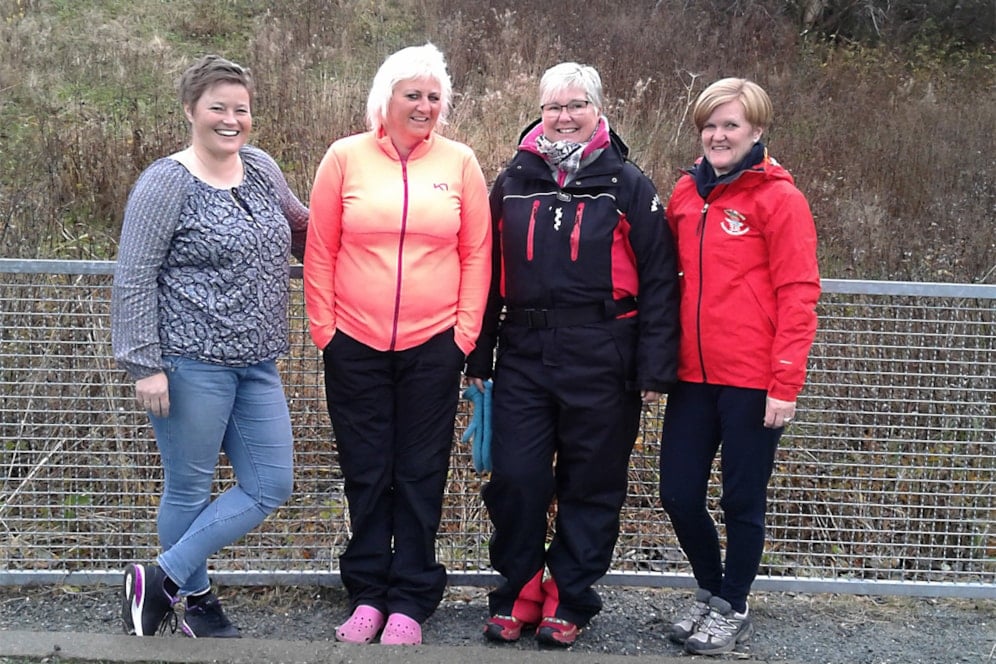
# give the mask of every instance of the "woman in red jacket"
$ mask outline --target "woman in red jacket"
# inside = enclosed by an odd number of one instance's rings
[[[681,333],[678,383],[669,395],[662,433],[660,489],[662,501],[699,585],[689,612],[672,625],[670,638],[695,654],[727,653],[754,632],[746,601],[763,553],[767,487],[781,433],[795,415],[797,396],[803,386],[807,357],[816,332],[816,304],[820,292],[814,222],[806,199],[794,185],[791,175],[771,158],[760,138],[773,117],[771,100],[760,86],[743,78],[724,78],[707,87],[697,99],[692,116],[700,135],[704,156],[678,181],[665,212],[678,246],[681,289]],[[726,549],[724,562],[716,526],[708,512],[706,497],[712,464],[720,446]]]
[[[403,49],[388,57],[374,78],[367,105],[370,130],[333,142],[317,169],[311,197],[311,221],[304,264],[304,292],[312,339],[323,351],[327,403],[345,483],[352,535],[340,562],[341,576],[353,607],[352,617],[336,630],[337,640],[365,644],[380,635],[381,644],[420,644],[422,623],[436,609],[445,588],[446,572],[434,552],[453,437],[461,371],[479,333],[491,276],[490,216],[485,179],[471,148],[435,133],[436,124],[445,122],[452,89],[442,54],[431,44]]]

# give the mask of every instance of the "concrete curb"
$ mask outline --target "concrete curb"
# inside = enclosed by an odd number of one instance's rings
[[[72,660],[85,661],[145,663],[296,664],[456,664],[474,663],[519,664],[524,661],[540,664],[638,664],[651,661],[655,664],[686,664],[691,660],[707,660],[711,658],[690,657],[631,656],[554,650],[526,651],[482,643],[465,646],[438,646],[426,645],[407,647],[371,645],[359,646],[327,641],[286,641],[263,639],[193,639],[177,636],[146,638],[122,635],[64,632],[0,631],[0,658],[20,657],[45,661]],[[765,664],[756,659],[753,664]]]

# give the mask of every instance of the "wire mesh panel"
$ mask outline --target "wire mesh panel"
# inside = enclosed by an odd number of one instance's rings
[[[768,543],[757,585],[780,579],[816,581],[837,590],[855,589],[854,581],[926,584],[942,593],[991,593],[996,579],[996,413],[993,403],[996,386],[996,288],[972,292],[972,297],[865,293],[858,282],[836,282],[821,300],[819,331],[797,417],[783,438],[770,490]],[[130,560],[150,560],[158,553],[155,519],[162,472],[148,419],[135,403],[133,385],[111,359],[109,325],[110,263],[0,261],[0,583],[71,577],[86,580],[117,573]],[[336,579],[338,557],[349,537],[348,515],[325,402],[320,354],[307,335],[299,278],[292,282],[292,352],[280,364],[295,433],[295,487],[291,500],[249,535],[211,558],[212,571],[237,582],[330,582]],[[646,410],[631,461],[629,490],[610,577],[623,583],[688,585],[691,574],[658,501],[658,454],[664,403]],[[458,443],[470,417],[468,401],[461,401],[437,550],[454,579],[492,582],[486,547],[492,529],[479,494],[486,480],[473,471],[469,447]],[[231,470],[223,461],[217,481],[218,491],[232,483]],[[721,523],[717,481],[709,505]]]
[[[820,307],[821,328],[811,356],[809,377],[799,416],[793,424],[772,485],[770,543],[763,567],[767,573],[901,581],[996,581],[996,504],[992,498],[996,475],[996,352],[996,301],[983,299],[861,295],[826,293]]]

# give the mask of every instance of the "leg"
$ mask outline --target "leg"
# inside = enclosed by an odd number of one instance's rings
[[[523,590],[544,568],[548,510],[554,491],[552,467],[555,449],[556,408],[545,384],[546,375],[539,352],[540,332],[517,329],[506,332],[506,346],[496,368],[492,408],[492,474],[482,493],[493,527],[489,549],[492,566],[504,577],[504,582],[489,594],[489,614],[514,616],[516,602]],[[524,614],[515,616],[530,623],[537,616]]]
[[[187,535],[192,525],[210,503],[215,470],[235,399],[238,377],[231,369],[178,357],[166,359],[170,399],[170,413],[166,418],[151,417],[164,468],[164,489],[157,521],[160,543],[164,552],[157,561],[179,587],[182,594],[191,594],[203,591],[209,586],[206,561],[209,553],[186,554],[181,550],[171,554],[172,549]]]
[[[244,536],[289,498],[293,482],[293,445],[289,411],[275,362],[271,361],[248,367],[230,370],[238,377],[234,402],[222,445],[235,474],[237,483],[219,496],[199,514],[178,542],[161,556],[161,562],[171,577],[185,579],[188,587],[199,586],[201,591],[209,586],[206,574],[206,560],[210,555]]]
[[[392,381],[389,354],[371,349],[338,331],[324,353],[327,406],[334,431],[339,461],[344,477],[352,534],[340,561],[341,576],[354,609],[360,605],[368,605],[385,614],[392,550],[391,540],[393,527],[391,520],[394,422]]]
[[[662,504],[671,521],[680,544],[690,563],[699,587],[714,595],[720,592],[723,580],[722,558],[716,526],[707,509],[706,497],[712,465],[720,440],[719,418],[712,386],[682,382],[677,385],[668,396],[662,432],[660,472],[660,492]]]
[[[723,483],[723,493],[720,505],[724,512],[727,546],[723,583],[718,595],[731,604],[733,610],[741,613],[746,611],[746,600],[760,563],[764,546],[767,487],[773,468],[778,443],[783,429],[769,429],[762,426],[766,395],[763,390],[723,387],[720,393],[719,406],[723,432],[721,463]]]
[[[558,401],[556,479],[557,512],[555,532],[546,559],[556,588],[554,602],[549,591],[543,617],[555,617],[583,627],[602,609],[602,602],[592,585],[608,571],[619,532],[619,514],[627,493],[629,457],[638,431],[641,406],[639,392],[627,388],[627,381],[634,373],[635,323],[628,321],[612,325],[619,339],[612,338],[609,327],[556,330],[548,341],[544,356],[555,377],[555,394]]]
[[[442,598],[446,583],[446,569],[436,561],[435,542],[441,517],[442,503],[454,435],[454,425],[459,396],[460,372],[465,357],[453,339],[453,330],[447,330],[418,347],[396,353],[394,358],[395,386],[395,419],[392,510],[394,553],[391,563],[388,608],[390,613],[401,613],[419,623],[431,615]]]

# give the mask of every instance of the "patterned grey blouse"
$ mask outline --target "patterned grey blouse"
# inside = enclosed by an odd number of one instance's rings
[[[308,210],[292,193],[277,163],[261,149],[245,145],[240,151],[244,166],[243,184],[231,189],[217,189],[196,178],[174,158],[161,158],[149,166],[136,181],[126,207],[113,283],[111,313],[112,347],[117,363],[135,380],[161,372],[163,355],[177,355],[210,363],[240,367],[274,359],[289,349],[288,330],[289,257],[293,236],[302,238],[308,224]],[[295,241],[295,255],[303,256],[303,244]]]

